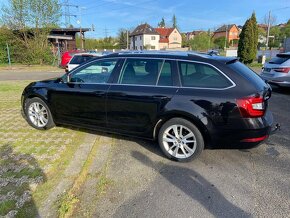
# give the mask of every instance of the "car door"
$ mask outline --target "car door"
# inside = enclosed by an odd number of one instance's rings
[[[107,124],[109,128],[120,133],[127,134],[133,134],[137,136],[150,137],[152,136],[154,125],[157,121],[159,115],[165,110],[166,106],[178,89],[175,82],[175,71],[173,70],[176,66],[174,61],[160,59],[136,58],[127,58],[124,63],[117,82],[111,85],[107,95]]]
[[[61,123],[68,123],[75,124],[87,127],[90,126],[106,127],[106,93],[110,86],[110,81],[114,74],[118,68],[118,59],[101,59],[89,63],[76,69],[69,74],[68,75],[68,81],[59,85],[50,91],[51,104],[53,104],[54,114],[56,120]]]

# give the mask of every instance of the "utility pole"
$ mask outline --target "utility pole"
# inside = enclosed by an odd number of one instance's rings
[[[79,7],[79,11],[80,17],[79,21],[80,25],[80,35],[81,45],[81,49],[84,50],[84,35],[82,31],[82,9],[85,9],[85,7]]]
[[[10,56],[10,52],[9,48],[8,43],[6,43],[7,49],[7,53],[8,59],[9,67],[11,67],[11,61]]]
[[[127,47],[126,45],[128,51],[129,49],[129,31],[127,29],[127,41],[126,39],[127,43]]]
[[[226,51],[226,46],[227,48],[226,44],[227,46],[228,33],[228,25],[226,25],[226,32],[225,43],[224,47]]]
[[[269,11],[268,20],[267,30],[266,45],[266,51],[268,48],[269,41],[270,27],[271,13],[271,11]]]

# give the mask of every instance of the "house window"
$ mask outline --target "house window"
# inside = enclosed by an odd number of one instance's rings
[[[155,36],[151,36],[151,40],[155,40],[157,38]]]
[[[151,49],[155,49],[155,46],[151,46]]]
[[[174,37],[174,41],[177,41],[177,37]]]
[[[135,50],[137,50],[137,46],[135,46]]]
[[[142,40],[142,36],[140,36],[140,40]]]

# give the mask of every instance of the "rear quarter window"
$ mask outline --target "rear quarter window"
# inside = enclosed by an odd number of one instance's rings
[[[182,86],[185,87],[209,88],[216,88],[218,89],[225,88],[229,87],[233,85],[224,75],[215,68],[209,65],[200,63],[188,62],[183,62],[181,61],[177,64],[179,64],[179,69],[181,78]]]
[[[240,62],[237,61],[237,62],[232,63],[228,65],[227,66],[231,68],[233,70],[238,73],[242,76],[248,81],[250,82],[257,87],[257,88],[262,89],[266,86],[266,83],[262,80],[263,79],[259,76],[252,70]]]

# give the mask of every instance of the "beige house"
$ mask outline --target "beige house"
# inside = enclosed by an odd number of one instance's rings
[[[159,47],[161,49],[168,49],[181,48],[182,41],[182,37],[179,31],[175,28],[155,28],[156,32],[157,32],[160,34]]]
[[[144,50],[142,49],[151,50],[159,50],[159,44],[160,36],[158,32],[152,27],[148,24],[145,23],[136,27],[132,33],[130,35],[130,49],[133,50]]]

